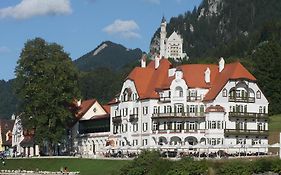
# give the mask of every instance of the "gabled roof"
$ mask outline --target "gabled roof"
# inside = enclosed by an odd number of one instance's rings
[[[225,67],[222,72],[218,73],[214,80],[212,81],[214,81],[211,86],[209,91],[206,95],[204,99],[204,101],[209,101],[215,99],[218,94],[229,80],[242,79],[246,79],[252,81],[256,81],[256,78],[249,72],[246,69],[240,62],[234,62],[236,63],[226,64]],[[212,75],[212,70],[211,73]]]
[[[96,101],[96,99],[90,99],[88,100],[82,101],[81,105],[79,107],[78,105],[78,110],[75,115],[76,116],[78,120],[82,118],[85,113],[90,109],[93,104],[94,106],[94,104]]]
[[[207,101],[215,99],[217,95],[222,89],[229,80],[242,79],[246,79],[252,81],[256,81],[256,78],[249,72],[246,69],[240,62],[236,62],[229,64],[225,64],[224,69],[220,73],[218,65],[212,64],[188,64],[179,66],[175,69],[183,71],[183,78],[187,84],[188,88],[205,88],[210,90],[205,96],[204,101]],[[137,67],[131,72],[127,78],[134,82],[140,99],[159,98],[157,91],[160,89],[166,89],[170,87],[171,83],[175,77],[168,77],[168,71],[172,66],[170,62],[166,59],[161,59],[159,67],[156,69],[154,68],[155,64],[155,61],[151,61],[149,65],[145,68]],[[205,72],[208,67],[210,70],[210,83],[205,83]]]
[[[136,88],[141,99],[150,98],[158,98],[158,95],[156,91],[157,88],[161,88],[168,77],[168,71],[171,66],[172,66],[170,62],[166,59],[162,59],[161,58],[159,67],[155,70],[155,61],[151,61],[149,65],[145,68],[137,67],[131,72],[127,78],[133,81],[134,81]]]

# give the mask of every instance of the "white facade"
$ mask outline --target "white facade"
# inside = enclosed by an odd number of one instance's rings
[[[83,114],[79,118],[79,119],[72,128],[72,138],[74,138],[73,143],[73,151],[82,155],[83,156],[93,157],[97,155],[101,155],[106,151],[105,148],[110,134],[108,126],[108,131],[100,132],[92,131],[94,132],[88,131],[82,131],[80,127],[81,127],[81,122],[93,122],[93,124],[95,119],[96,121],[96,117],[103,116],[107,117],[109,121],[109,117],[108,114],[105,110],[96,100],[92,100],[93,102],[94,103],[89,103],[90,100],[88,100],[89,105],[85,106],[83,106],[83,102],[82,103],[83,108],[87,108],[86,110],[84,109],[79,109],[81,110],[85,110]]]
[[[160,40],[160,58],[164,57],[167,58],[172,58],[176,61],[182,60],[183,58],[187,57],[186,53],[183,53],[183,40],[180,35],[175,32],[175,30],[167,39],[166,34],[167,36],[166,28],[167,24],[165,18],[164,20],[164,16],[161,23]]]
[[[34,137],[30,135],[28,136],[24,135],[24,130],[22,125],[21,122],[20,116],[17,116],[15,120],[14,125],[12,132],[12,147],[14,148],[13,152],[13,156],[27,156],[25,157],[39,156],[39,146],[34,144],[34,143],[26,145],[22,145],[23,142],[25,138],[30,137]]]
[[[110,132],[115,140],[116,148],[135,150],[145,148],[156,148],[163,147],[186,148],[190,147],[190,150],[198,151],[199,148],[218,150],[222,149],[229,152],[267,152],[268,136],[268,102],[266,98],[255,82],[243,77],[235,79],[228,79],[220,88],[217,94],[210,100],[204,99],[211,89],[204,87],[189,87],[187,81],[184,77],[187,72],[183,70],[175,68],[170,68],[167,75],[171,80],[169,87],[154,89],[158,97],[148,97],[142,98],[140,94],[140,88],[135,85],[136,80],[128,78],[124,83],[119,97],[116,102],[111,104],[111,128]],[[222,61],[216,72],[212,72],[213,68],[207,71],[211,76],[215,74],[224,74],[225,65]],[[204,71],[200,76],[206,85],[215,82],[216,79],[208,77]],[[192,78],[193,75],[188,75]]]

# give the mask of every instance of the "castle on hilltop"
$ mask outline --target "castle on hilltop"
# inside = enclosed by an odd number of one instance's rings
[[[181,35],[174,31],[167,39],[167,34],[166,29],[167,23],[165,18],[163,16],[162,20],[161,25],[160,37],[159,52],[161,59],[162,57],[167,58],[171,58],[175,60],[175,61],[179,61],[183,59],[184,58],[188,58],[186,54],[187,53],[183,53],[183,40],[181,36]]]

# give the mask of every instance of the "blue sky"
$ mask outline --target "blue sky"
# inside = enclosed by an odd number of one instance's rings
[[[8,80],[14,77],[14,70],[22,48],[27,40],[37,37],[41,37],[49,42],[55,42],[63,46],[65,51],[68,52],[73,60],[78,58],[84,54],[95,48],[103,41],[109,40],[121,44],[129,48],[140,48],[147,52],[149,47],[150,40],[153,34],[160,24],[163,14],[168,21],[172,16],[176,16],[192,9],[200,4],[202,0],[0,0],[0,79]]]

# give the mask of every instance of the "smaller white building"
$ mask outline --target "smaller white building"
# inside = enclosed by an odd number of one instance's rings
[[[91,100],[86,100],[82,102],[77,102],[77,111],[75,115],[76,121],[71,131],[73,140],[73,151],[84,156],[92,157],[97,155],[101,155],[106,152],[105,148],[110,134],[110,126],[109,106],[102,106],[98,101],[94,99],[89,99]]]
[[[23,128],[21,121],[20,116],[16,116],[12,132],[12,142],[13,152],[13,156],[24,156],[26,157],[39,156],[39,146],[35,144],[34,139],[34,131],[32,130],[30,131]]]
[[[179,61],[183,59],[184,58],[188,58],[186,54],[187,53],[183,53],[183,40],[180,34],[179,34],[174,31],[167,39],[167,35],[166,28],[167,24],[165,19],[164,16],[161,23],[160,40],[160,58],[164,57],[167,58],[172,58],[176,61]]]

